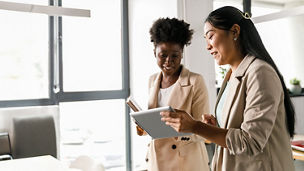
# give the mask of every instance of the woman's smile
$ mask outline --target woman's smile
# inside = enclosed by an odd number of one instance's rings
[[[168,71],[173,70],[175,68],[173,66],[169,66],[163,65],[163,68]]]

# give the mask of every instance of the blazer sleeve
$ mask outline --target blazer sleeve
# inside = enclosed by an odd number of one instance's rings
[[[194,93],[192,101],[192,105],[191,109],[193,117],[197,120],[202,120],[202,115],[208,113],[209,113],[209,101],[208,92],[203,78],[201,75],[197,75],[196,81],[194,86],[193,89],[193,93]]]
[[[248,72],[248,76],[246,82],[246,103],[244,111],[238,111],[243,113],[244,119],[240,129],[233,128],[229,128],[226,137],[226,143],[230,154],[234,155],[238,154],[255,155],[262,152],[266,144],[274,126],[278,111],[279,105],[283,98],[282,92],[283,94],[281,83],[275,71],[268,65],[263,65]]]

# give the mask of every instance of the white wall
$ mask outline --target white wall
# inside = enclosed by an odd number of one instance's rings
[[[291,54],[288,58],[292,63],[292,68],[293,74],[290,78],[296,77],[297,79],[301,80],[302,86],[303,88],[304,82],[304,68],[303,66],[304,62],[303,53],[304,31],[304,14],[297,16],[295,16],[287,18],[287,23],[289,26],[290,43],[291,51],[290,49]],[[304,5],[304,2],[291,2],[285,5],[285,9],[287,9]]]
[[[304,69],[302,66],[304,62],[303,54],[302,50],[304,38],[304,23],[303,25],[304,18],[303,13],[302,15],[287,17],[282,15],[280,19],[273,20],[255,24],[260,34],[264,44],[266,48],[270,54],[284,77],[285,81],[287,87],[290,87],[289,80],[295,77],[301,80],[303,88],[304,78]],[[265,9],[265,11],[279,12],[280,10],[284,10],[300,6],[304,4],[303,2],[291,2],[286,4],[285,4],[284,8],[277,11],[277,9]],[[263,8],[256,12],[261,12]]]
[[[295,115],[296,113],[295,122],[296,120],[295,127],[295,133],[298,134],[304,135],[304,105],[303,106],[304,102],[304,97],[302,96],[300,97],[293,97],[291,98],[295,108]]]
[[[203,29],[204,25],[204,21],[213,8],[213,0],[206,0],[202,1],[196,0],[181,0],[183,1],[178,1],[180,6],[179,9],[179,17],[190,23],[190,27],[195,30],[193,37],[192,42],[190,46],[185,48],[185,66],[194,72],[201,74],[204,78],[208,89],[211,114],[213,111],[216,99],[215,75],[215,66],[213,57],[209,53],[206,49],[206,42],[204,38],[203,39],[204,33]]]

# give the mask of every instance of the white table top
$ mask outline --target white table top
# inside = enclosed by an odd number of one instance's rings
[[[79,171],[76,169],[71,169],[66,165],[55,158],[51,156],[47,155],[45,156],[33,157],[29,158],[17,159],[12,160],[0,161],[0,170],[10,171]]]

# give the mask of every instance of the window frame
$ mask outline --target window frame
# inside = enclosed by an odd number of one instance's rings
[[[63,51],[62,42],[62,16],[48,16],[49,28],[49,53],[48,58],[49,74],[48,78],[49,84],[49,98],[34,99],[12,100],[0,100],[0,108],[17,107],[42,106],[57,105],[61,102],[89,101],[96,100],[126,99],[130,95],[129,56],[129,38],[128,31],[129,33],[128,14],[128,0],[121,0],[121,24],[122,30],[121,41],[122,55],[121,53],[122,69],[122,90],[93,91],[69,92],[63,92],[63,62],[62,49]],[[131,132],[129,112],[130,112],[129,108],[125,104],[125,121],[126,153],[126,170],[132,171],[131,136]],[[49,6],[62,6],[62,0],[49,0]]]

